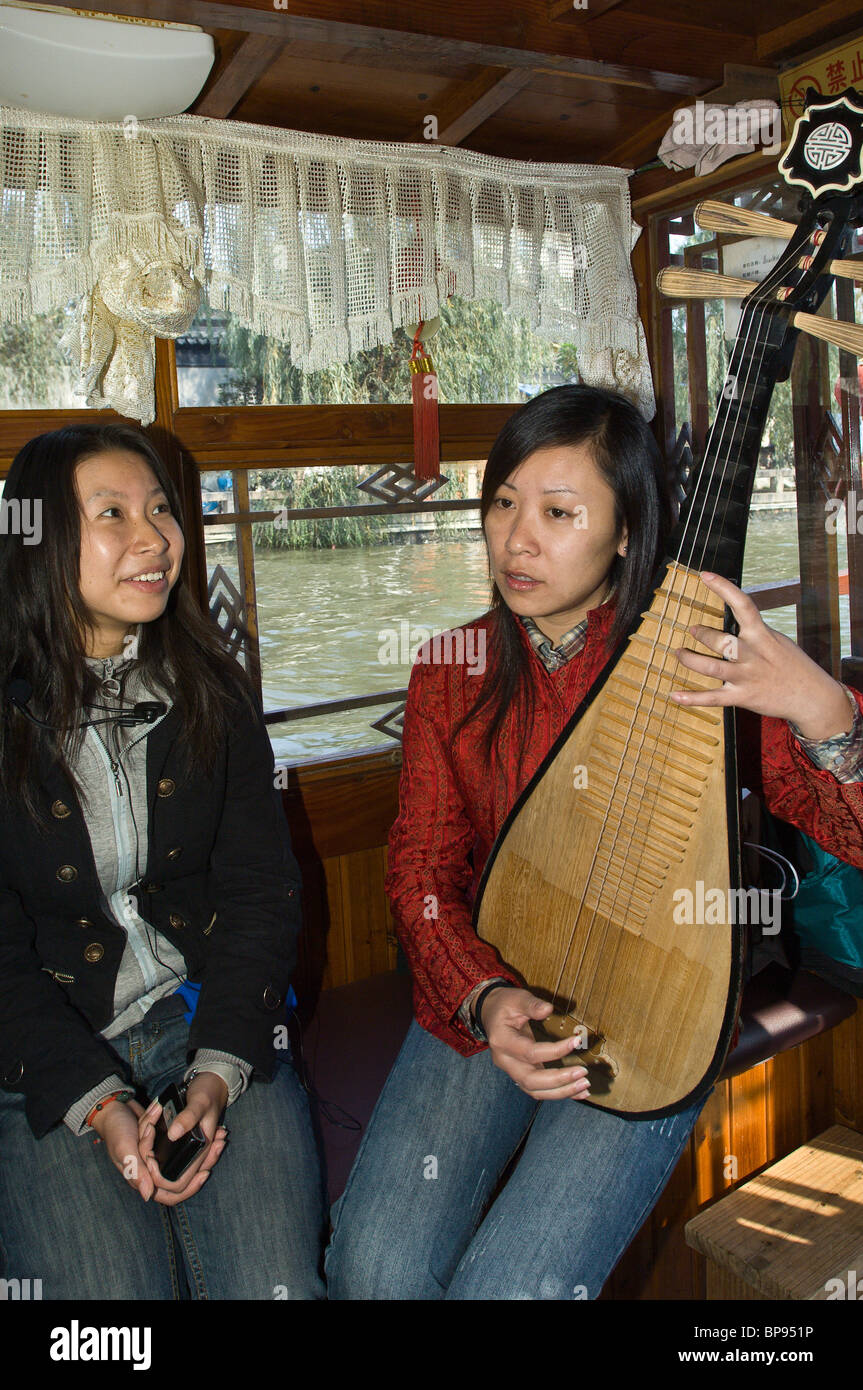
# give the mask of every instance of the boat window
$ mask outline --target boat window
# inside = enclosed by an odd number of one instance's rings
[[[487,611],[489,582],[478,509],[485,450],[481,459],[442,466],[446,482],[424,501],[397,506],[360,486],[379,470],[370,464],[201,471],[201,489],[210,611],[226,632],[235,634],[238,656],[260,683],[275,756],[292,764],[351,752],[392,747],[400,735],[405,692],[416,651],[424,641]],[[302,373],[291,362],[290,347],[247,333],[232,316],[205,308],[176,349],[179,406],[407,404],[410,400],[410,339],[398,329],[392,346],[367,351],[330,370]],[[521,402],[550,386],[579,379],[573,345],[547,342],[497,304],[453,299],[443,308],[441,333],[429,341],[443,404]],[[478,669],[481,655],[464,654]]]
[[[238,655],[253,673],[260,672],[263,700],[276,758],[294,764],[348,752],[390,747],[399,736],[406,688],[417,649],[436,635],[483,613],[488,607],[489,581],[478,508],[484,462],[443,465],[446,482],[421,509],[395,511],[358,487],[369,475],[369,467],[349,466],[209,471],[201,474],[210,609],[216,621],[236,642]],[[460,652],[451,652],[482,675],[484,653],[477,648]],[[248,640],[240,640],[239,622],[249,630]]]
[[[348,361],[324,370],[302,371],[293,363],[290,346],[246,330],[233,315],[205,305],[176,346],[177,377],[180,406],[232,405],[363,404],[403,403],[410,401],[410,361],[412,341],[401,328],[395,330],[392,344],[355,353]],[[575,349],[571,343],[550,341],[535,334],[524,319],[514,318],[503,306],[487,301],[468,301],[454,297],[441,309],[441,331],[427,343],[439,380],[440,400],[452,403],[487,403],[518,402],[546,387],[576,379]]]
[[[0,323],[0,410],[63,409],[86,409],[84,398],[73,393],[74,375],[61,346],[61,340],[72,324],[74,315],[71,307],[51,314],[41,314],[26,318],[19,323]]]
[[[801,333],[790,379],[776,385],[761,447],[752,500],[743,571],[743,587],[753,591],[768,623],[801,643],[813,657],[839,677],[841,658],[850,658],[863,644],[863,612],[848,606],[848,538],[861,530],[856,493],[844,503],[847,476],[859,476],[861,383],[855,358]],[[736,330],[739,302],[719,299],[677,301],[655,297],[653,335],[663,432],[681,481],[687,467],[686,443],[699,458],[714,415]],[[694,215],[699,198],[652,219],[653,272],[668,265],[762,279],[786,245],[785,239],[717,233],[699,228]],[[789,221],[800,220],[799,193],[774,176],[717,194],[722,201]],[[863,292],[850,280],[836,280],[820,312],[843,321],[863,321]],[[863,238],[856,232],[846,255],[863,251]]]

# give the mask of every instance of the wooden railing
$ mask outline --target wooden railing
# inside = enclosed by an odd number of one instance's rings
[[[800,619],[801,583],[799,579],[761,584],[749,587],[745,591],[754,601],[761,612],[781,607],[794,605],[797,610],[798,626]],[[840,571],[838,577],[838,592],[840,596],[849,596],[849,571]]]

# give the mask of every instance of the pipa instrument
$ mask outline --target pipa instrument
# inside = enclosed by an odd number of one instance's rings
[[[660,287],[669,294],[742,295],[740,324],[701,465],[694,473],[650,604],[571,719],[512,809],[492,849],[477,893],[473,924],[531,991],[554,1004],[554,1014],[533,1030],[542,1041],[578,1033],[580,1049],[565,1060],[587,1065],[593,1105],[646,1118],[675,1113],[707,1091],[720,1072],[733,1032],[742,980],[744,936],[733,709],[676,706],[666,698],[673,689],[706,690],[721,683],[680,667],[673,650],[694,641],[687,630],[694,623],[729,632],[732,618],[698,575],[708,569],[740,584],[748,510],[763,431],[774,384],[787,378],[799,330],[813,331],[857,353],[863,352],[863,329],[816,316],[836,274],[859,274],[856,263],[841,261],[850,223],[859,221],[863,95],[850,88],[835,100],[812,91],[779,167],[788,183],[804,188],[798,226],[718,203],[702,204],[695,217],[702,226],[791,237],[775,265],[760,284],[699,272],[666,270]]]

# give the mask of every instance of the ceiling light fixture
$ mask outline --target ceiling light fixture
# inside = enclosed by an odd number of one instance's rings
[[[179,114],[187,109],[201,91],[214,61],[213,38],[197,26],[71,10],[19,0],[0,0],[0,104],[93,120],[120,121],[129,114],[143,120]]]

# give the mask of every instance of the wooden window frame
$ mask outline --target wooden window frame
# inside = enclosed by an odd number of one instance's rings
[[[762,610],[793,603],[797,610],[798,642],[809,655],[834,676],[863,690],[863,537],[853,530],[847,534],[848,574],[840,583],[835,547],[816,522],[824,507],[817,494],[817,479],[798,466],[798,536],[801,573],[797,580],[776,586],[761,586],[755,598]],[[658,272],[670,262],[663,225],[667,219],[685,215],[704,197],[718,198],[780,178],[776,159],[756,154],[735,160],[705,178],[690,177],[633,200],[633,216],[644,228],[633,257],[641,317],[646,326],[658,404],[655,427],[660,446],[670,451],[676,443],[671,308],[681,301],[663,300],[654,287]],[[792,405],[795,415],[795,453],[798,438],[804,442],[812,409],[824,407],[803,389],[826,372],[827,346],[801,333],[792,371]],[[842,391],[843,456],[844,484],[850,493],[862,497],[860,420],[854,397]],[[837,600],[841,592],[849,594],[851,655],[841,658]],[[837,302],[841,316],[855,319],[852,282],[837,281]],[[856,377],[856,359],[850,354],[840,353],[840,376]],[[697,432],[707,421],[703,410],[693,424]]]

